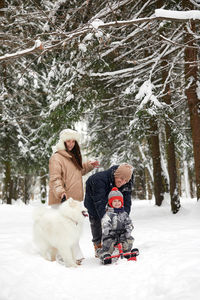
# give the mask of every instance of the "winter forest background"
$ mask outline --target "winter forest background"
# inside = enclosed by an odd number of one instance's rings
[[[129,162],[135,167],[135,185],[132,197],[139,199],[150,199],[154,197],[158,207],[162,204],[164,193],[169,193],[171,198],[171,211],[176,214],[181,206],[180,197],[200,198],[200,51],[200,0],[194,0],[76,0],[0,0],[0,157],[0,202],[9,204],[20,198],[26,203],[33,197],[34,188],[39,181],[41,201],[45,202],[47,197],[48,175],[48,162],[52,151],[51,146],[56,142],[59,132],[64,128],[75,128],[77,122],[82,122],[84,131],[83,147],[86,155],[98,158],[103,169],[107,168],[114,163]]]

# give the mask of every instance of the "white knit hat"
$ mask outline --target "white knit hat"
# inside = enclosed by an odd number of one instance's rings
[[[78,144],[79,142],[80,144],[80,135],[77,131],[70,129],[65,129],[61,131],[59,135],[59,139],[58,143],[54,146],[52,147],[53,153],[54,153],[59,150],[65,150],[65,147],[64,142],[67,140],[76,140]]]
[[[65,129],[61,131],[59,135],[61,141],[62,140],[64,141],[69,140],[76,140],[79,144],[80,140],[80,135],[77,131],[70,129]]]

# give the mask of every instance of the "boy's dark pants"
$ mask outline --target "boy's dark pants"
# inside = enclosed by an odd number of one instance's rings
[[[94,218],[93,216],[89,215],[90,226],[91,228],[92,235],[93,239],[92,237],[92,243],[93,241],[94,245],[98,245],[101,244],[102,235],[101,220],[98,218]]]

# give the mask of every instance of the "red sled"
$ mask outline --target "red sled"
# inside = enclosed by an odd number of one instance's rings
[[[139,250],[136,248],[132,249],[131,252],[123,252],[122,243],[119,242],[115,247],[118,251],[118,254],[113,255],[107,254],[104,256],[103,260],[103,264],[110,264],[112,263],[112,259],[117,259],[121,258],[121,259],[125,258],[129,261],[136,261],[139,254]]]

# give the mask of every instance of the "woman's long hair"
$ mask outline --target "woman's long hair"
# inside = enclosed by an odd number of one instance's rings
[[[70,154],[72,158],[71,159],[74,164],[79,170],[83,169],[82,162],[82,156],[80,150],[80,148],[76,140],[75,143],[75,144],[72,150],[70,151],[68,150],[67,145],[64,141],[66,151]]]

